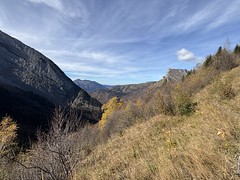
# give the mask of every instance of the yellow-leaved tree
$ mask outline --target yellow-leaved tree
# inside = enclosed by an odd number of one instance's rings
[[[15,143],[14,141],[17,135],[16,131],[17,129],[17,124],[8,116],[7,116],[3,118],[0,123],[0,157],[2,157],[9,153],[13,145],[14,147]]]
[[[101,120],[99,123],[100,128],[103,128],[105,125],[107,121],[107,119],[111,113],[118,109],[122,106],[122,102],[120,101],[118,97],[114,97],[107,102],[107,103],[102,106],[102,110],[103,112]]]

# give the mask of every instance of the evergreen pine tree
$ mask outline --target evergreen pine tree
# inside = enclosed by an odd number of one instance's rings
[[[237,44],[234,49],[234,53],[236,54],[240,54],[240,46],[237,45],[239,44]]]
[[[207,57],[203,64],[204,67],[208,67],[212,62],[212,56],[210,55],[208,56]]]
[[[217,53],[215,54],[218,55],[222,52],[222,48],[221,45],[218,49]]]

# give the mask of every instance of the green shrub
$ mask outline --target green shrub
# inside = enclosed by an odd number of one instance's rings
[[[175,114],[180,115],[191,115],[194,111],[195,113],[195,106],[198,105],[194,102],[193,101],[190,95],[179,86],[177,86],[173,95],[174,104],[175,110]]]

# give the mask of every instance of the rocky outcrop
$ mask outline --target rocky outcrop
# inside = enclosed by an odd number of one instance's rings
[[[183,69],[168,69],[167,73],[165,77],[167,81],[177,81],[177,82],[181,81],[183,77],[187,75],[188,71],[189,70]]]
[[[77,109],[75,110],[81,109],[82,118],[83,120],[87,119],[89,121],[94,123],[101,119],[101,103],[95,99],[93,98],[87,93],[83,90],[80,90],[78,93],[77,97],[75,99],[72,103],[70,107],[73,109]]]

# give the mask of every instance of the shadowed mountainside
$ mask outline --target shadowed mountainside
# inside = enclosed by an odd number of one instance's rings
[[[1,117],[6,115],[6,114],[14,116],[15,120],[17,120],[20,125],[21,129],[27,129],[27,126],[34,126],[33,131],[36,130],[37,126],[45,126],[48,122],[51,113],[55,106],[70,107],[82,114],[82,119],[97,122],[101,115],[101,103],[94,99],[87,93],[68,78],[60,68],[49,59],[37,51],[14,38],[0,31],[0,88],[2,92],[0,95],[0,113]],[[25,127],[21,127],[22,124]]]

